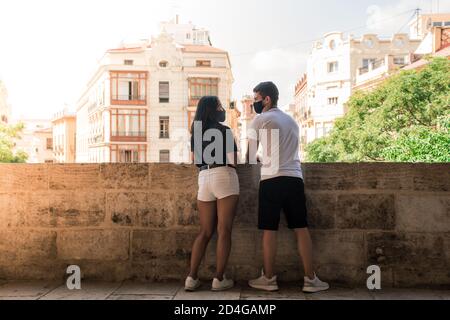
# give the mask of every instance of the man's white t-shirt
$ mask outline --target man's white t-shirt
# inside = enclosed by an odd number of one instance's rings
[[[255,133],[261,145],[263,154],[262,156],[261,181],[283,176],[303,178],[299,153],[299,127],[292,117],[277,108],[273,108],[268,111],[256,116],[250,126],[249,139],[256,139]]]

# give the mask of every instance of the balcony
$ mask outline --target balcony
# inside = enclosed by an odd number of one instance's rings
[[[143,106],[147,104],[145,95],[112,95],[111,98],[111,104],[114,105],[136,105]]]
[[[111,133],[111,142],[146,142],[147,140],[147,135],[145,131],[115,131]]]

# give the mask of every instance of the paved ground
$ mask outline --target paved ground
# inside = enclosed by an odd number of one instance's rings
[[[127,281],[120,283],[90,282],[82,282],[82,289],[69,291],[64,284],[47,282],[0,282],[0,300],[199,300],[203,299],[222,300],[270,300],[274,299],[293,300],[381,300],[411,299],[418,300],[450,300],[450,291],[407,289],[387,289],[376,292],[370,292],[366,289],[355,289],[333,288],[326,292],[306,295],[302,293],[300,287],[293,284],[280,284],[280,291],[275,293],[260,292],[247,287],[245,283],[239,283],[233,290],[217,293],[209,291],[209,283],[203,285],[199,291],[194,293],[188,293],[184,291],[181,283],[140,283]]]

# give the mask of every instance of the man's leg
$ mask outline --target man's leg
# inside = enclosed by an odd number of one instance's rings
[[[313,257],[312,252],[312,243],[310,235],[308,228],[303,228],[299,229],[295,229],[297,241],[298,250],[302,260],[304,268],[305,274],[309,279],[314,279]]]
[[[271,279],[274,275],[274,267],[277,248],[277,231],[273,231],[265,230],[263,234],[263,249],[264,269],[264,273],[267,279]]]

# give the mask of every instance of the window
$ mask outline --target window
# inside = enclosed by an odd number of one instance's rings
[[[160,157],[159,162],[162,163],[169,163],[170,161],[170,151],[168,150],[160,150]]]
[[[47,150],[53,150],[53,138],[47,138],[46,141],[46,146]]]
[[[315,123],[315,129],[316,139],[318,139],[326,136],[330,133],[333,128],[333,122],[322,122],[324,123],[317,122],[319,123]]]
[[[376,60],[377,59],[371,58],[365,58],[367,59],[363,59],[362,63],[362,67],[365,69],[366,69],[370,68],[368,67],[374,64]]]
[[[169,117],[160,117],[160,139],[168,139],[169,137]]]
[[[328,136],[331,131],[332,131],[333,127],[333,123],[331,122],[325,122],[324,125],[323,129],[324,131],[324,136]]]
[[[111,141],[146,141],[146,119],[147,111],[145,110],[119,109],[111,109]]]
[[[328,99],[328,104],[331,105],[337,105],[338,103],[338,97],[331,97],[329,98]]]
[[[110,73],[111,81],[111,96],[112,104],[127,105],[146,105],[146,94],[147,76],[147,72],[142,72],[114,71]]]
[[[405,65],[405,57],[394,57],[394,61],[393,59],[394,64],[399,65]]]
[[[439,27],[443,25],[443,22],[433,22],[433,26],[435,27]]]
[[[124,60],[124,65],[133,65],[134,63],[134,61],[132,60]]]
[[[162,68],[166,68],[168,66],[168,62],[166,61],[161,61],[159,64],[160,67]]]
[[[159,82],[159,102],[162,103],[168,103],[169,101],[169,82]]]
[[[45,163],[49,163],[50,164],[55,162],[52,160],[45,160]]]
[[[450,21],[446,21],[444,24],[444,26],[450,26]]]
[[[199,67],[211,67],[211,61],[209,60],[197,60],[196,62],[196,66]]]
[[[328,63],[328,73],[333,73],[338,71],[338,62],[334,61],[336,62],[332,62]]]
[[[405,40],[403,38],[399,38],[395,40],[395,45],[398,47],[403,47],[405,44]]]
[[[191,34],[189,33],[186,34],[186,39],[189,39],[187,40],[191,39]]]
[[[335,40],[331,40],[329,44],[330,49],[333,50],[336,48],[336,44]]]
[[[364,43],[368,48],[372,48],[374,47],[374,43],[373,39],[369,38],[368,40],[367,38],[364,42]]]
[[[218,96],[218,78],[189,78],[189,106],[196,106],[200,98],[207,95],[212,96]]]
[[[115,163],[146,163],[146,145],[111,145],[110,150],[110,162]]]

